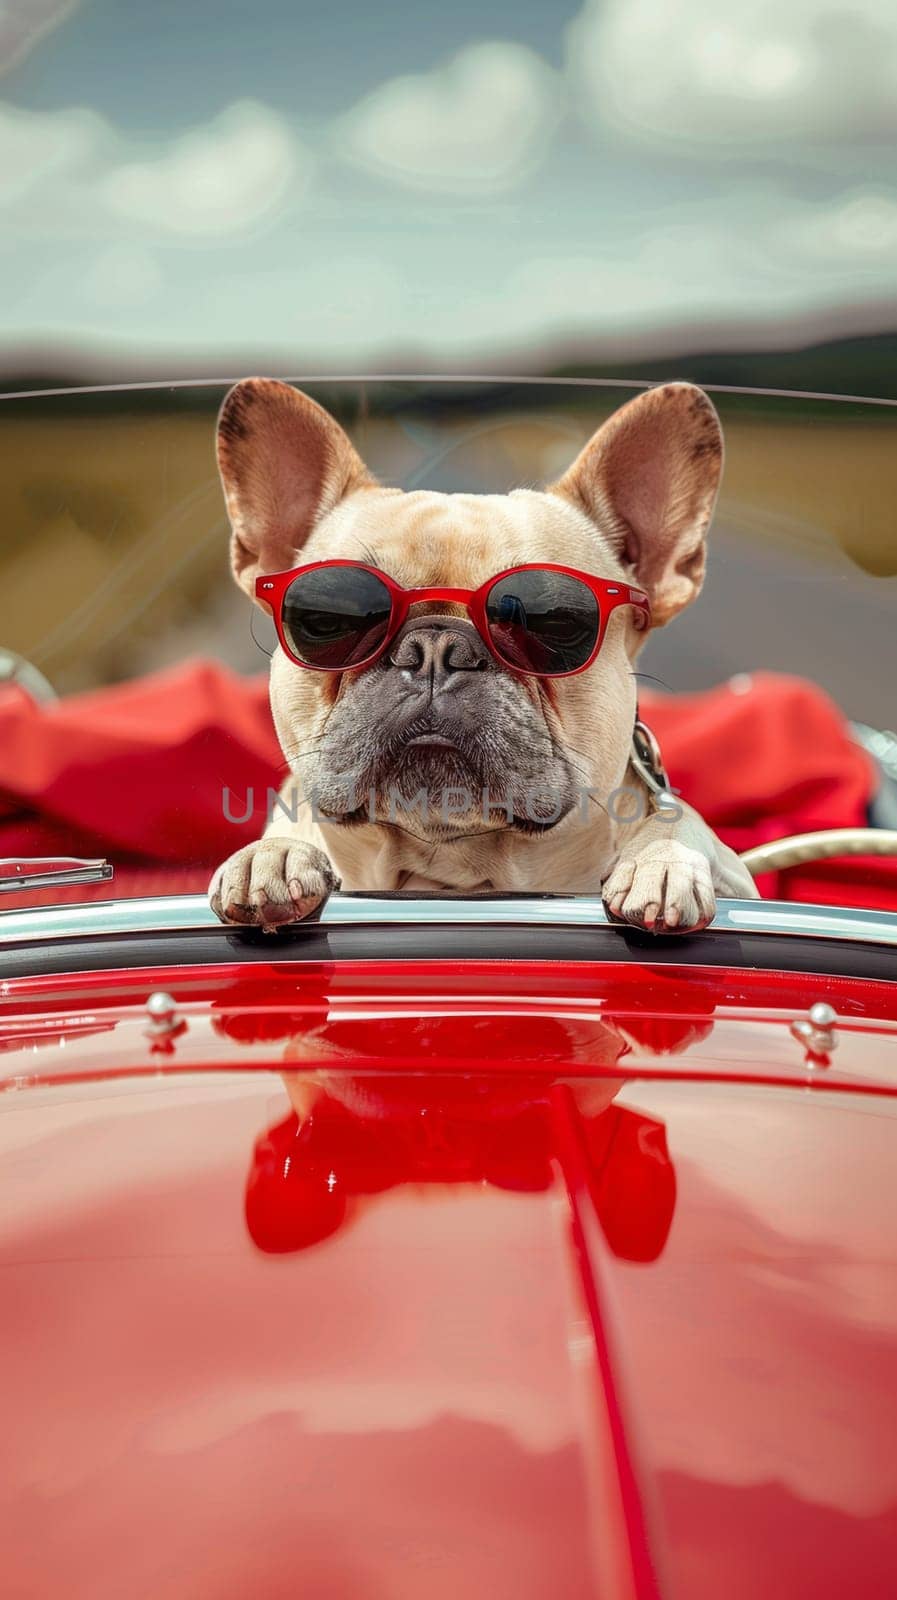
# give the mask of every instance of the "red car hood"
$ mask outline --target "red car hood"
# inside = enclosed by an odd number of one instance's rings
[[[843,1021],[831,1066],[809,1066],[787,1023],[817,997],[811,979],[639,967],[405,963],[398,967],[226,969],[16,980],[0,992],[3,1282],[4,1470],[0,1516],[6,1594],[111,1597],[475,1597],[819,1597],[891,1592],[897,1557],[897,1244],[892,1216],[897,1149],[897,1029],[893,986],[858,980],[819,980]],[[173,989],[185,1027],[162,1048],[146,1035],[145,994]]]

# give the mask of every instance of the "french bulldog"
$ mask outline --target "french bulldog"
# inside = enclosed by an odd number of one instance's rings
[[[233,854],[215,873],[208,893],[220,920],[272,930],[313,914],[332,890],[598,893],[612,919],[657,932],[699,930],[715,915],[715,895],[756,896],[748,871],[692,809],[654,792],[632,761],[637,659],[650,627],[664,626],[700,594],[705,570],[706,540],[723,468],[720,420],[706,394],[688,383],[671,383],[642,392],[603,422],[558,482],[501,495],[407,491],[377,482],[336,420],[312,399],[283,382],[251,377],[232,388],[218,420],[217,457],[232,532],[231,563],[237,583],[277,617],[279,642],[271,661],[270,706],[290,775],[263,837]],[[533,568],[542,575],[492,586],[495,577]],[[286,575],[314,566],[304,588]],[[351,639],[343,612],[360,616]]]

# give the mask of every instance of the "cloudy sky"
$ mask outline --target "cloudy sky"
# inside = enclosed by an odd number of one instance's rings
[[[580,339],[616,350],[700,325],[739,329],[744,342],[798,326],[815,334],[893,325],[897,291],[897,0],[528,0],[454,0],[450,7],[409,0],[151,0],[0,0],[0,353],[69,346],[123,360],[282,354],[286,365],[476,364],[482,356]]]

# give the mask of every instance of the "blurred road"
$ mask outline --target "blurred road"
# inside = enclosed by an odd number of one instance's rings
[[[846,556],[833,555],[833,566],[802,558],[796,551],[723,518],[714,524],[707,581],[699,601],[671,625],[653,635],[643,655],[642,666],[675,692],[705,688],[738,673],[762,669],[791,673],[812,679],[829,693],[850,717],[889,729],[897,726],[897,578],[873,577],[858,570]]]

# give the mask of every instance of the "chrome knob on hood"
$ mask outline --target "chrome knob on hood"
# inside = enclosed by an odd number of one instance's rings
[[[152,1051],[160,1050],[169,1053],[174,1050],[174,1040],[181,1034],[186,1031],[187,1023],[178,1013],[176,1003],[172,996],[162,991],[156,991],[149,995],[146,1002],[146,1014],[148,1021],[148,1026],[145,1031],[146,1036],[151,1042]]]
[[[806,1018],[793,1021],[790,1026],[791,1035],[805,1046],[807,1064],[812,1066],[827,1065],[831,1053],[837,1046],[837,1037],[835,1032],[837,1013],[827,1002],[816,1002],[810,1007]]]

